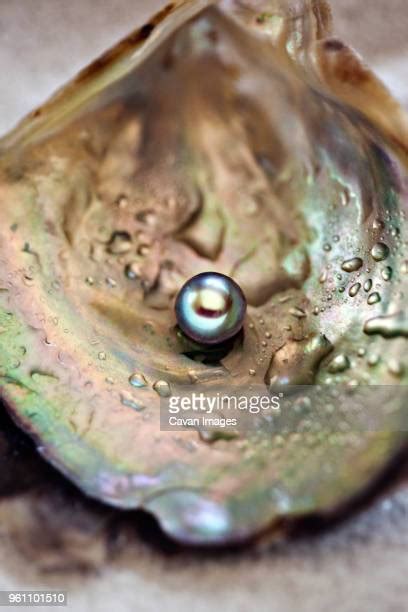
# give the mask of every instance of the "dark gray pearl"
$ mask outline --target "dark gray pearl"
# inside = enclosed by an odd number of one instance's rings
[[[176,315],[179,326],[186,336],[196,342],[206,345],[220,344],[233,337],[242,329],[247,307],[246,299],[241,289],[230,277],[214,272],[206,272],[191,278],[182,288],[177,298],[176,305]]]

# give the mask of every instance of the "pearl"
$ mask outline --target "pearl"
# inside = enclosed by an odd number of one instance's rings
[[[230,278],[222,274],[211,272],[206,272],[193,277],[183,286],[178,295],[175,308],[178,325],[187,337],[201,344],[208,345],[220,344],[235,336],[242,328],[247,306],[245,297],[240,287]]]

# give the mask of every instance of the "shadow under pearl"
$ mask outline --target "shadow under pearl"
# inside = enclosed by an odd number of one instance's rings
[[[181,345],[181,354],[187,357],[193,361],[201,363],[205,365],[216,367],[221,365],[222,360],[226,358],[237,346],[242,346],[244,339],[244,330],[242,329],[233,337],[219,344],[206,345],[197,342],[188,337],[177,324],[175,330],[178,339]]]

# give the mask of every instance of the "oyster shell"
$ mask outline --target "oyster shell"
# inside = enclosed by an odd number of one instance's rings
[[[143,508],[153,513],[170,536],[184,542],[206,544],[240,541],[281,525],[283,520],[314,514],[332,514],[371,488],[407,449],[403,410],[406,378],[403,358],[407,333],[404,290],[408,280],[405,247],[407,187],[407,122],[403,111],[349,48],[331,36],[330,12],[325,1],[220,2],[187,0],[175,2],[77,76],[75,80],[1,141],[0,180],[1,219],[0,270],[0,392],[18,424],[35,438],[40,452],[88,495],[119,508]],[[253,431],[224,438],[217,432],[170,432],[159,430],[160,395],[180,395],[195,384],[243,389],[272,383],[282,387],[311,385],[310,390],[298,389],[296,423],[274,432],[263,422]],[[243,339],[215,364],[192,358],[176,328],[173,309],[176,292],[190,276],[211,269],[231,276],[241,285],[248,299],[249,313]],[[344,410],[357,384],[376,389],[375,404],[386,398],[374,428],[370,426],[369,395],[361,411]]]

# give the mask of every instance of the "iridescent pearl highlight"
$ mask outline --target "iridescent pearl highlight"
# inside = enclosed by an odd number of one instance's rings
[[[211,345],[220,344],[236,336],[243,326],[247,306],[245,297],[241,289],[230,277],[214,272],[206,272],[191,278],[182,288],[176,300],[176,316],[179,327],[187,337],[203,345]]]

